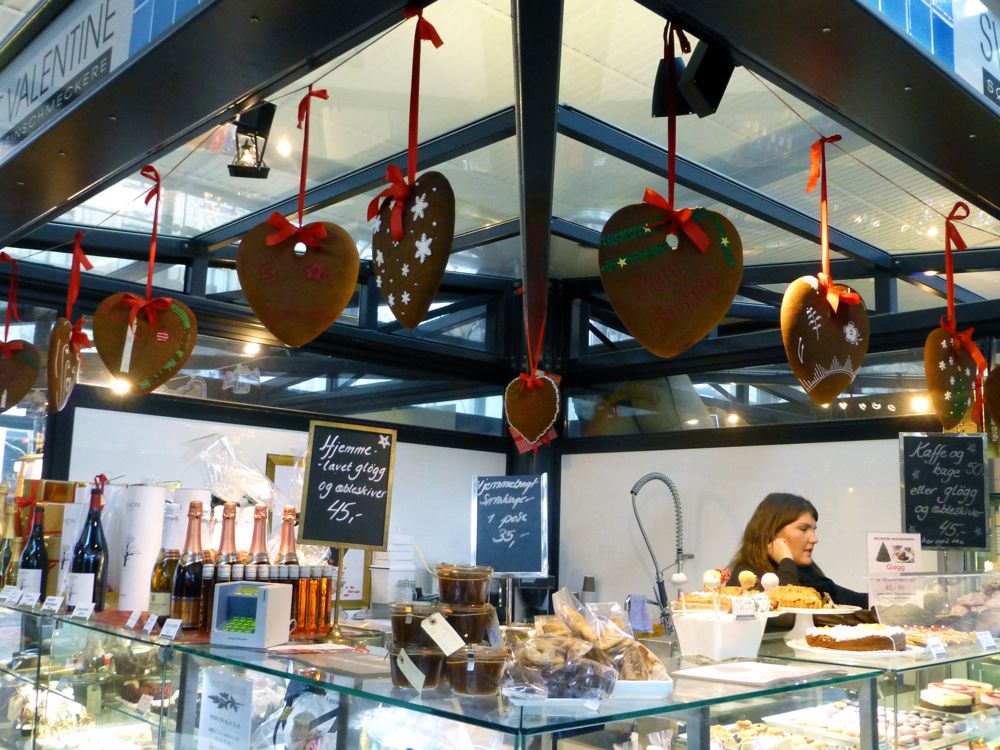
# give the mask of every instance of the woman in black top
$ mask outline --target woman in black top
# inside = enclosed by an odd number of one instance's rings
[[[818,541],[816,534],[818,512],[811,502],[799,496],[786,493],[770,493],[757,507],[747,525],[739,548],[729,566],[735,578],[742,570],[752,571],[759,579],[767,572],[777,573],[780,585],[798,585],[811,587],[823,594],[829,594],[835,603],[866,608],[868,604],[867,594],[850,590],[838,585],[823,573],[813,560],[813,550]]]

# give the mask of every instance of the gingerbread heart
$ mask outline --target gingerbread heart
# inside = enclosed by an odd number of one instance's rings
[[[304,254],[296,252],[297,239],[294,234],[273,245],[267,245],[267,238],[278,231],[275,224],[264,222],[251,229],[242,239],[237,256],[237,271],[242,289],[249,304],[265,327],[276,337],[290,347],[298,347],[310,342],[333,324],[341,314],[355,292],[360,265],[357,248],[351,236],[339,225],[327,222],[306,226],[323,226],[326,236],[316,239],[317,245],[305,247]]]
[[[675,356],[704,338],[727,315],[741,281],[743,262],[741,240],[733,225],[722,215],[706,209],[693,209],[692,218],[710,240],[707,251],[702,253],[684,231],[676,238],[676,250],[668,242],[668,224],[663,224],[663,209],[646,203],[625,206],[610,217],[601,234],[599,256],[601,279],[612,306],[631,335],[649,351],[661,357]]]
[[[511,428],[519,434],[529,443],[536,443],[543,438],[554,424],[558,416],[560,400],[558,387],[553,379],[543,374],[538,374],[535,379],[534,387],[530,387],[525,379],[518,377],[511,381],[505,389],[504,403],[507,421]]]
[[[794,374],[812,400],[818,404],[828,404],[852,383],[860,369],[868,348],[869,328],[867,311],[863,302],[852,304],[842,300],[834,313],[816,276],[804,276],[793,281],[786,290],[782,302],[780,316],[782,338],[788,361]],[[854,291],[845,286],[834,285],[835,290],[849,292]]]
[[[983,385],[983,396],[989,414],[994,426],[1000,426],[1000,373],[1000,365],[994,365],[990,371]]]
[[[42,359],[39,350],[28,341],[17,340],[7,344],[5,353],[0,356],[0,413],[15,406],[27,395],[34,385],[41,370]]]
[[[183,303],[167,298],[154,298],[150,304],[152,315],[147,315],[147,309],[141,309],[136,317],[134,331],[129,328],[129,317],[132,306],[126,302],[126,293],[117,293],[104,299],[98,307],[93,317],[94,343],[103,362],[113,376],[127,382],[139,393],[149,393],[178,374],[193,350],[197,337],[197,321],[192,311]]]
[[[454,236],[455,200],[452,187],[444,175],[433,171],[422,174],[411,187],[410,194],[404,201],[402,213],[403,236],[397,244],[391,236],[392,201],[384,201],[373,224],[372,248],[376,283],[394,316],[407,329],[416,328],[426,315],[441,283],[448,262]]]
[[[964,348],[953,347],[951,334],[939,326],[929,334],[925,342],[924,357],[925,377],[933,408],[945,431],[954,428],[964,420],[975,399],[976,362]],[[974,421],[970,414],[967,422],[971,425]]]
[[[73,324],[61,316],[56,322],[50,335],[47,372],[48,394],[48,412],[57,413],[63,409],[77,382],[80,365],[80,354],[72,345]]]

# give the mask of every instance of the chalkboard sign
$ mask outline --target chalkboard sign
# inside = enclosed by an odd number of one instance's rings
[[[396,437],[394,429],[316,421],[310,424],[298,542],[308,544],[386,550],[387,542]]]
[[[924,549],[983,549],[987,547],[988,519],[987,505],[988,501],[985,462],[986,439],[983,434],[900,433],[902,503],[905,532],[920,533]]]
[[[476,564],[492,566],[495,573],[529,576],[548,576],[547,533],[547,474],[542,475],[484,476],[474,478],[472,520],[473,558]]]

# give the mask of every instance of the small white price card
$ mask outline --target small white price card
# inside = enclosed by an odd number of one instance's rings
[[[143,627],[143,632],[147,634],[151,634],[156,626],[158,617],[154,614],[150,614]]]
[[[151,694],[143,694],[135,707],[137,712],[141,716],[148,714],[152,706],[153,699]]]
[[[181,626],[181,619],[172,618],[166,620],[163,625],[160,632],[160,637],[170,640],[174,639],[179,631]]]
[[[32,608],[37,604],[40,597],[39,592],[24,592],[21,597],[19,604],[22,606]]]
[[[94,603],[90,602],[76,605],[71,614],[71,618],[76,618],[88,620],[94,612],[95,607]]]
[[[946,656],[947,652],[945,646],[939,637],[935,636],[927,637],[926,644],[926,651],[934,658],[942,658]]]
[[[421,622],[421,628],[428,634],[438,647],[447,657],[466,645],[462,638],[440,613],[435,613]]]
[[[140,611],[133,611],[124,626],[128,629],[134,629],[139,620],[140,616]]]
[[[41,612],[48,613],[58,613],[63,603],[63,596],[48,596],[44,601]]]
[[[994,637],[990,631],[986,630],[987,631],[976,631],[976,635],[980,646],[985,649],[995,649],[997,645]]]
[[[413,688],[418,692],[422,691],[425,680],[425,676],[415,664],[406,652],[404,647],[400,649],[396,657],[396,664]]]
[[[20,596],[20,589],[13,585],[5,585],[0,592],[0,599],[3,603],[7,603],[9,599],[13,594],[17,593],[18,596]]]
[[[757,610],[757,606],[754,600],[751,596],[737,596],[731,598],[732,608],[732,612],[736,619],[750,619],[755,617]]]

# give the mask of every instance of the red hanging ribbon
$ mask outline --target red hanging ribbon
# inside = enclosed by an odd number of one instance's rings
[[[407,6],[404,10],[405,19],[417,17],[413,48],[408,133],[407,172],[405,177],[397,166],[391,165],[387,168],[386,180],[391,184],[370,201],[367,220],[371,221],[378,213],[381,199],[394,201],[390,226],[392,239],[397,242],[403,237],[402,218],[403,203],[410,193],[411,186],[416,179],[419,105],[420,67],[421,41],[430,41],[436,49],[443,45],[443,41],[432,24],[423,17],[423,9],[415,6]]]
[[[688,236],[702,253],[706,253],[710,245],[710,240],[700,226],[694,221],[692,209],[686,208],[676,212],[673,208],[672,204],[651,188],[646,188],[642,202],[664,209],[665,214],[664,218],[646,226],[650,228],[664,224],[668,224],[667,232],[679,237],[682,232]]]
[[[675,22],[668,21],[665,26],[664,33],[664,57],[668,63],[668,194],[667,201],[670,206],[674,206],[674,194],[676,163],[676,102],[677,84],[675,60],[675,37],[683,53],[689,53],[691,49],[690,43],[679,25]]]
[[[135,328],[137,318],[140,311],[144,312],[147,319],[152,329],[157,330],[158,313],[167,311],[173,303],[173,298],[160,297],[153,299],[145,299],[131,293],[126,293],[122,299],[122,303],[131,307],[128,322],[129,327]]]
[[[3,359],[9,359],[12,353],[23,348],[23,344],[19,342],[8,343],[11,317],[18,322],[22,322],[17,308],[17,283],[18,265],[17,261],[5,252],[0,252],[0,263],[11,263],[11,275],[9,283],[7,306],[5,320],[4,341],[1,348]]]
[[[818,179],[821,186],[820,219],[822,262],[822,271],[816,275],[820,285],[833,312],[837,312],[841,302],[849,304],[860,304],[862,300],[860,294],[842,288],[837,290],[830,269],[830,260],[828,218],[828,205],[825,148],[825,144],[839,142],[841,138],[840,134],[821,138],[812,144],[809,177],[806,190],[807,194],[814,190]]]
[[[308,159],[308,152],[310,136],[311,102],[313,98],[328,100],[328,92],[324,89],[313,91],[311,83],[306,94],[301,100],[298,107],[298,116],[297,127],[304,130],[299,192],[298,199],[298,221],[300,228],[302,225],[304,210],[304,200]],[[299,241],[306,241],[301,239]]]
[[[316,222],[297,227],[279,212],[274,212],[268,219],[267,223],[278,230],[266,236],[265,242],[269,246],[279,244],[291,237],[309,247],[319,246],[321,240],[327,236],[327,231],[322,222]]]
[[[957,352],[964,348],[976,363],[974,420],[979,424],[983,403],[982,380],[988,364],[984,356],[972,338],[973,327],[958,332],[954,309],[954,278],[953,247],[959,251],[966,249],[968,244],[962,238],[955,222],[965,220],[970,214],[969,206],[960,200],[954,205],[945,222],[946,287],[947,299],[947,315],[941,318],[941,327],[951,335],[953,349]]]
[[[93,270],[93,265],[82,249],[81,242],[84,234],[81,230],[75,233],[70,279],[67,295],[67,303],[65,316],[67,320],[72,320],[72,309],[79,295],[81,280],[81,266],[87,270]]]
[[[154,185],[148,192],[144,201],[147,206],[151,200],[155,199],[153,224],[151,238],[146,290],[146,298],[151,300],[152,292],[152,283],[154,273],[158,231],[158,220],[160,211],[161,179],[157,170],[151,165],[145,165],[141,171],[141,175],[153,181]]]
[[[95,488],[99,490],[103,495],[103,492],[108,480],[107,476],[103,473],[94,476],[94,484]]]

